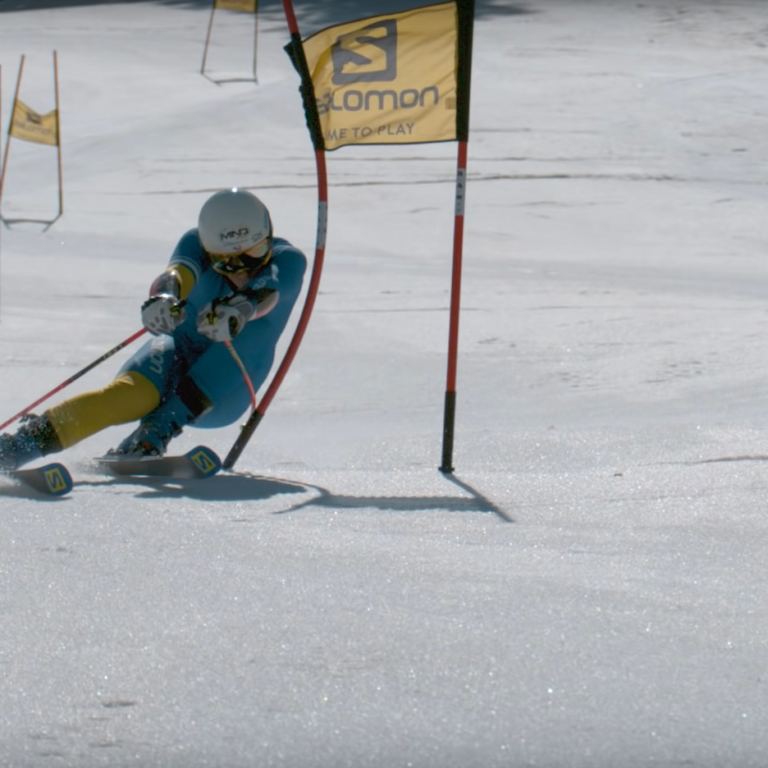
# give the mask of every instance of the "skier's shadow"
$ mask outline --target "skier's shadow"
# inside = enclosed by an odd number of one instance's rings
[[[6,480],[4,477],[0,482],[0,498],[5,498],[32,499],[39,502],[51,503],[55,503],[71,501],[72,494],[52,495],[37,490],[27,485],[20,483],[15,483],[11,480]]]
[[[108,486],[128,485],[142,487],[143,491],[136,494],[137,498],[187,498],[203,501],[242,501],[262,502],[280,495],[311,495],[307,498],[288,504],[283,509],[273,510],[272,514],[287,514],[314,507],[338,509],[374,509],[382,511],[445,511],[493,513],[505,522],[515,522],[509,514],[471,486],[452,475],[442,475],[463,491],[463,495],[379,496],[365,496],[337,494],[325,488],[310,483],[262,476],[243,472],[225,472],[204,480],[180,480],[152,477],[124,476],[83,483],[83,485]],[[239,518],[237,522],[248,522],[248,518]]]
[[[276,479],[244,473],[221,473],[206,479],[179,479],[144,476],[126,476],[102,478],[97,481],[83,482],[77,485],[98,486],[134,486],[144,489],[136,494],[136,498],[186,498],[209,502],[226,501],[262,501],[278,495],[307,493],[308,487],[298,482]]]

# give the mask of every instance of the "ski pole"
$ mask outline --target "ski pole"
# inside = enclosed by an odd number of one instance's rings
[[[146,332],[146,327],[138,331],[117,345],[90,364],[50,391],[5,422],[0,427],[0,432],[16,420],[29,412],[38,405],[56,393],[60,391],[115,354],[131,343]]]
[[[232,341],[225,341],[226,346],[243,377],[249,392],[251,404],[251,415],[257,408],[256,394],[253,384],[246,368],[240,357],[231,342]]]

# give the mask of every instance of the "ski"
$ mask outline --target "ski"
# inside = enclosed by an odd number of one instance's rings
[[[70,492],[73,487],[73,482],[70,474],[66,467],[59,463],[50,463],[39,467],[19,469],[7,472],[8,476],[29,486],[41,493],[53,496],[61,496]]]
[[[196,447],[184,454],[165,456],[151,456],[135,458],[121,455],[108,455],[101,457],[96,460],[99,466],[115,476],[139,476],[160,477],[182,479],[204,479],[216,474],[221,468],[221,462],[218,456],[212,449],[202,445]]]

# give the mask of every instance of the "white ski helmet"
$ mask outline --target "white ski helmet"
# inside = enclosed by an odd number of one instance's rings
[[[246,190],[231,188],[214,193],[202,206],[198,221],[198,233],[201,244],[211,258],[215,269],[221,272],[237,272],[256,268],[267,261],[271,254],[272,226],[268,210],[256,196]]]

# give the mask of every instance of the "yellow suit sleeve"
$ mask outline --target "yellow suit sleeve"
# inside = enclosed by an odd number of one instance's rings
[[[194,275],[190,269],[183,265],[175,265],[171,268],[176,272],[179,281],[180,289],[180,294],[179,298],[186,299],[195,284],[195,279]]]

